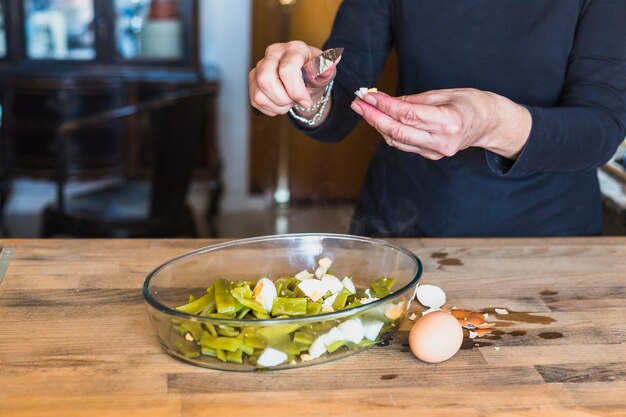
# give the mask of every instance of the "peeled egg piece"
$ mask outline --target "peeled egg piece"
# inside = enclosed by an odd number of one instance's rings
[[[436,363],[445,361],[453,357],[460,348],[463,341],[463,330],[456,318],[447,313],[441,312],[433,312],[422,317],[415,322],[409,334],[409,343],[411,350],[416,357],[425,362],[432,363]]]
[[[416,292],[416,296],[418,300],[423,306],[436,309],[441,308],[445,304],[446,300],[446,296],[444,291],[439,287],[432,285],[425,284],[418,286]]]

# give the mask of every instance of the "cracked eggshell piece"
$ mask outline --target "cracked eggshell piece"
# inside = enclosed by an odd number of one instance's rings
[[[298,287],[303,293],[313,301],[316,302],[321,299],[328,290],[326,286],[321,280],[315,279],[310,279],[299,282]]]
[[[268,347],[262,352],[257,361],[257,364],[266,367],[270,367],[277,366],[285,362],[288,358],[287,354],[281,351]]]
[[[341,281],[341,282],[345,289],[347,289],[350,293],[351,294],[355,294],[356,292],[356,288],[352,280],[347,276]]]
[[[304,270],[295,275],[295,278],[301,281],[302,281],[313,278],[314,276],[314,274],[309,272],[308,270]]]
[[[326,274],[321,278],[321,281],[327,286],[328,290],[330,290],[332,294],[335,294],[343,290],[344,286],[338,278],[332,275]]]
[[[508,310],[500,308],[495,308],[495,313],[499,315],[505,315],[509,314]]]
[[[440,311],[438,308],[430,308],[422,312],[422,316],[424,316],[433,312]]]
[[[362,87],[354,93],[354,94],[361,99],[363,99],[367,94],[371,94],[379,92],[377,88],[372,88]]]
[[[444,291],[439,287],[432,285],[424,284],[426,285],[419,285],[416,291],[416,295],[417,299],[423,306],[431,308],[439,309],[445,304],[446,300],[446,296]]]
[[[253,291],[253,296],[254,300],[260,303],[267,312],[271,312],[274,300],[277,296],[277,291],[275,285],[272,281],[267,278],[261,278],[257,283]]]
[[[356,344],[360,343],[365,336],[365,332],[361,320],[357,318],[353,318],[344,322],[340,324],[337,328],[343,335],[345,339],[349,342]]]
[[[370,320],[366,321],[362,321],[363,328],[364,330],[364,334],[365,338],[371,341],[376,341],[377,338],[384,324],[382,321],[374,320]]]

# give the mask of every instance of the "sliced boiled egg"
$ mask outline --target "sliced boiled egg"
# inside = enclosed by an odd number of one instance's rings
[[[260,303],[267,312],[271,312],[274,300],[277,296],[277,291],[274,283],[270,280],[266,278],[261,278],[257,283],[253,291],[253,296],[254,300]]]
[[[320,280],[316,279],[310,279],[302,281],[298,284],[298,288],[308,297],[313,301],[316,302],[324,296],[328,290],[328,288],[324,282]]]
[[[343,278],[343,279],[341,282],[345,289],[346,289],[351,293],[349,294],[354,294],[356,293],[356,289],[354,284],[352,280],[347,276]]]
[[[321,280],[332,294],[335,294],[341,291],[344,287],[344,286],[340,280],[336,277],[332,275],[326,274],[321,278]]]
[[[268,347],[262,352],[257,361],[257,365],[258,364],[265,367],[270,367],[277,366],[285,362],[288,358],[287,354],[283,352],[270,347]]]

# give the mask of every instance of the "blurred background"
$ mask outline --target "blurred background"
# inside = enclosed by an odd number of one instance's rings
[[[378,141],[376,133],[363,124],[342,143],[322,145],[295,131],[284,118],[270,118],[253,115],[248,102],[247,75],[270,43],[298,39],[320,47],[328,35],[340,0],[0,0],[0,237],[242,237],[291,232],[346,232],[366,169]],[[598,172],[604,190],[605,234],[626,234],[626,179],[622,148],[614,160]],[[395,86],[395,59],[392,54],[377,87],[393,93]]]

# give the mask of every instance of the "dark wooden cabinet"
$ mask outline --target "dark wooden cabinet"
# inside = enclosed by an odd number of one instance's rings
[[[62,122],[122,106],[136,104],[169,92],[195,88],[206,89],[209,93],[202,108],[190,110],[204,113],[203,124],[197,128],[195,170],[198,177],[214,176],[217,153],[214,122],[218,84],[216,74],[203,68],[199,60],[198,0],[0,0],[0,97],[4,121],[1,137],[10,144],[2,148],[13,153],[12,167],[17,174],[47,176],[54,167],[52,163],[55,130]],[[126,158],[129,170],[136,170],[149,157],[141,152],[150,146],[141,142],[150,121],[143,115],[119,123],[90,129],[79,134],[87,138],[72,151],[75,174],[91,174],[115,159]]]
[[[204,90],[201,105],[190,105],[184,110],[202,115],[193,119],[199,125],[185,132],[193,132],[194,177],[220,183],[220,174],[215,122],[216,104],[219,82],[215,72],[202,66],[199,57],[199,0],[0,0],[0,102],[2,113],[2,127],[0,131],[0,177],[30,176],[55,179],[57,159],[55,136],[60,125],[68,121],[126,106],[134,106],[182,90]],[[97,177],[122,165],[126,176],[140,176],[152,163],[151,138],[168,116],[167,112],[155,114],[144,113],[76,131],[67,154],[67,174],[79,178]],[[0,184],[0,197],[6,198],[7,184]]]

